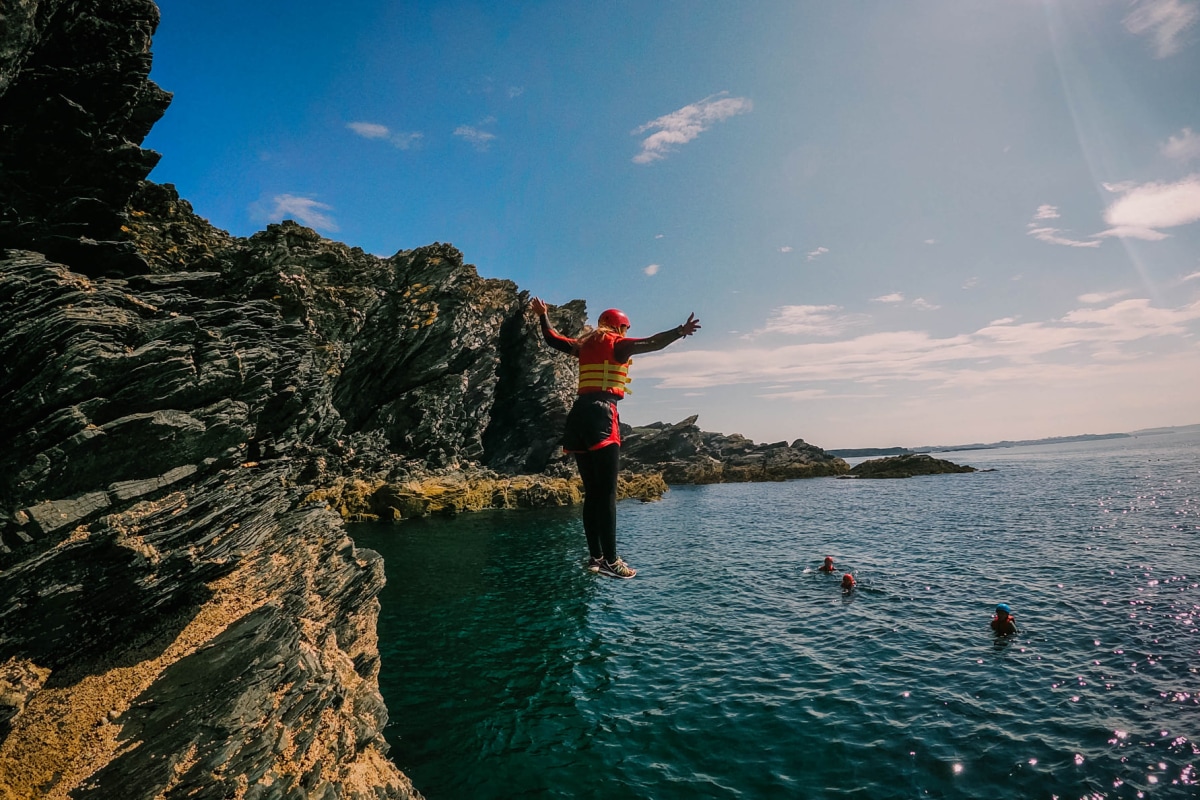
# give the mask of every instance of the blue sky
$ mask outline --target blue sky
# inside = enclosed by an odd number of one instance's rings
[[[954,443],[1121,431],[1200,420],[1200,0],[913,0],[693,2],[246,2],[164,0],[151,75],[175,100],[144,144],[164,154],[151,179],[172,184],[212,223],[243,237],[285,217],[381,256],[437,241],[454,243],[483,276],[509,279],[553,304],[583,297],[593,315],[610,306],[628,312],[637,336],[673,327],[694,311],[705,326],[696,337],[636,361],[622,419],[635,425],[699,414],[701,428],[768,441],[801,438],[826,448]]]

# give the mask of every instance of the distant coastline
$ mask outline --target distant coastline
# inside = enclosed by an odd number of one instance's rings
[[[1088,434],[1027,440],[1006,440],[988,443],[978,443],[951,445],[923,446],[908,448],[900,447],[831,449],[825,451],[831,455],[843,458],[872,457],[941,452],[951,452],[1005,448],[1021,446],[1058,444],[1089,441],[1159,435],[1200,432],[1200,424],[1151,428],[1122,433]]]

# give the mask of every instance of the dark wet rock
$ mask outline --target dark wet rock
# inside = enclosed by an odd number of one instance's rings
[[[151,65],[150,41],[159,19],[159,10],[151,0],[48,0],[44,2],[6,4],[0,36],[0,247],[33,249],[94,275],[145,271],[146,264],[123,230],[124,206],[159,159],[158,153],[140,148],[142,140],[167,107],[171,96],[148,79]]]
[[[696,424],[698,417],[692,416],[676,424],[657,423],[647,426],[627,429],[623,433],[622,461],[625,468],[643,471],[660,471],[668,484],[698,484],[785,480],[846,474],[849,468],[845,462],[802,440],[758,444],[738,434],[728,435],[701,431]]]
[[[978,471],[971,466],[961,466],[945,460],[938,459],[926,454],[912,454],[864,461],[849,470],[849,476],[861,478],[905,478],[921,475],[968,473]]]

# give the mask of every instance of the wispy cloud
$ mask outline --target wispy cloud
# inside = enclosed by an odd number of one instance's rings
[[[839,335],[852,328],[861,326],[867,319],[864,315],[850,314],[841,314],[841,307],[834,305],[789,305],[774,309],[765,326],[743,338],[755,338],[765,335],[803,335],[827,337]]]
[[[1164,58],[1174,54],[1183,47],[1183,34],[1200,19],[1200,8],[1196,4],[1182,0],[1141,0],[1123,22],[1127,30],[1136,35],[1148,35],[1153,43],[1156,57]]]
[[[266,213],[267,218],[273,220],[292,219],[308,227],[334,233],[340,229],[334,219],[325,212],[333,210],[331,206],[311,198],[282,193],[271,198],[273,204]]]
[[[424,135],[418,132],[394,132],[385,125],[363,121],[356,121],[345,124],[347,128],[363,138],[375,140],[386,140],[398,149],[407,150],[419,143]]]
[[[485,151],[489,148],[492,141],[496,139],[496,135],[492,133],[473,126],[461,125],[454,130],[453,135],[462,139],[470,143],[479,151]]]
[[[1033,221],[1027,224],[1027,234],[1046,243],[1064,246],[1094,248],[1099,246],[1101,242],[1094,240],[1088,241],[1074,240],[1062,234],[1066,232],[1062,229],[1044,224],[1047,220],[1058,219],[1060,215],[1057,207],[1049,204],[1042,204],[1033,215]]]
[[[1182,277],[1182,282],[1188,282],[1188,281],[1200,279],[1200,271],[1189,274],[1183,278]]]
[[[1091,305],[1106,303],[1124,296],[1128,294],[1129,290],[1118,290],[1116,291],[1099,293],[1085,293],[1077,298],[1079,302]]]
[[[1184,128],[1178,135],[1169,137],[1167,143],[1162,146],[1162,153],[1170,158],[1185,162],[1200,158],[1200,135],[1195,134],[1190,128]]]
[[[1130,188],[1104,212],[1104,220],[1110,227],[1096,236],[1134,238],[1155,241],[1169,236],[1157,229],[1175,227],[1200,221],[1200,175],[1195,174],[1174,183],[1153,182]]]
[[[779,252],[784,253],[789,253],[793,251],[793,246],[786,246],[779,247]]]
[[[649,131],[655,131],[641,142],[641,152],[632,159],[634,163],[647,164],[664,158],[680,146],[693,140],[714,124],[739,114],[747,113],[752,110],[752,100],[740,97],[727,97],[728,92],[721,92],[667,114],[642,125],[632,131],[632,135],[640,135]]]
[[[1193,363],[1200,351],[1195,340],[1200,328],[1200,300],[1175,308],[1154,307],[1148,299],[1127,299],[1103,308],[1081,308],[1046,322],[1019,322],[1010,318],[997,320],[973,332],[939,338],[922,331],[877,332],[837,341],[745,347],[728,351],[692,350],[649,355],[639,360],[639,376],[659,380],[664,388],[689,389],[755,384],[811,390],[814,384],[851,382],[873,387],[898,382],[924,382],[936,388],[1000,385],[1009,380],[1061,382],[1070,371],[1089,372],[1115,360],[1136,361],[1144,356],[1152,341],[1156,358]],[[786,320],[806,332],[837,316],[837,306],[780,308],[763,332],[790,333]]]
[[[829,252],[828,248],[820,246],[815,249],[807,253],[806,258],[809,262]]]
[[[653,276],[657,274],[660,269],[660,265],[656,263],[653,263],[646,266],[643,270],[644,274],[648,276]]]
[[[360,136],[370,139],[382,139],[387,137],[390,132],[388,127],[381,124],[362,121],[348,122],[345,126]]]
[[[907,301],[903,292],[895,292],[888,294],[871,298],[871,302],[892,305],[898,305],[903,304]],[[916,309],[924,311],[941,309],[941,306],[919,297],[907,304]]]

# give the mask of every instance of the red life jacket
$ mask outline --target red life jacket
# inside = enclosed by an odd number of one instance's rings
[[[606,392],[621,398],[627,393],[626,387],[629,382],[628,368],[632,360],[621,363],[615,362],[614,347],[615,343],[624,337],[612,331],[588,337],[581,345],[578,356],[579,361],[578,394]]]

